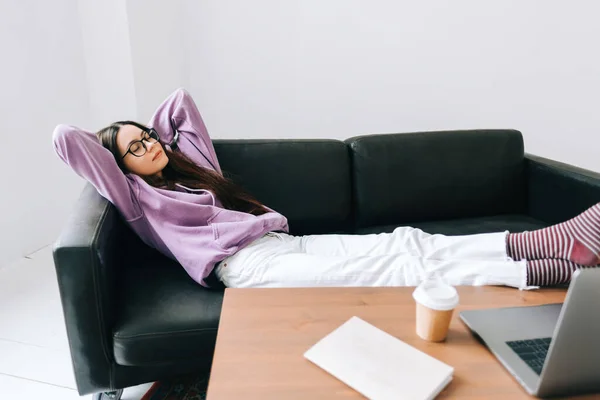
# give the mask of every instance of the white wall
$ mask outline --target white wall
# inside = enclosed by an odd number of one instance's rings
[[[598,111],[600,87],[600,54],[598,50],[600,3],[589,1],[494,1],[462,0],[452,1],[344,0],[253,0],[203,1],[185,0],[182,28],[186,30],[190,90],[195,97],[213,137],[306,137],[345,138],[360,134],[472,128],[515,128],[524,132],[526,151],[599,171],[600,115]]]
[[[181,9],[179,0],[164,1],[160,0],[104,0],[102,1],[79,1],[78,6],[84,47],[93,125],[90,129],[97,130],[117,120],[137,120],[143,123],[148,121],[158,104],[177,88],[187,86],[186,63],[187,58],[183,51],[183,36],[181,26]]]
[[[86,92],[90,100],[91,124],[85,127],[90,130],[98,130],[114,121],[130,119],[136,120],[138,111],[136,99],[131,43],[129,33],[129,24],[126,3],[121,0],[104,0],[102,1],[76,1],[81,30],[75,34],[81,38],[84,52],[87,90]]]
[[[52,132],[57,122],[68,121],[74,124],[89,124],[90,117],[79,23],[75,0],[61,0],[29,2],[16,0],[2,0],[0,4],[0,53],[2,57],[0,64],[0,138],[1,142],[0,169],[2,173],[0,197],[0,267],[21,256],[32,252],[54,240],[82,186],[82,182],[55,156],[51,143]]]
[[[178,87],[187,86],[186,65],[186,57],[183,51],[183,42],[180,1],[174,0],[167,2],[160,0],[104,0],[100,2],[79,1],[78,6],[84,49],[93,123],[90,129],[97,130],[116,120],[137,120],[141,122],[147,122],[158,104]]]
[[[52,130],[59,123],[74,124],[90,130],[97,130],[115,120],[128,119],[147,121],[158,104],[177,87],[187,86],[186,59],[183,53],[183,34],[179,26],[181,18],[180,1],[108,0],[97,2],[70,0],[32,1],[7,0],[0,2],[0,51],[3,56],[0,66],[0,137],[7,152],[0,159],[0,167],[5,173],[1,200],[0,227],[0,268],[56,240],[84,183],[54,153],[51,143]]]
[[[185,27],[182,23],[181,4],[180,0],[127,0],[127,6],[131,59],[132,57],[137,109],[137,117],[140,122],[147,122],[158,105],[175,89],[188,86],[187,73],[187,55],[184,50],[184,39]]]

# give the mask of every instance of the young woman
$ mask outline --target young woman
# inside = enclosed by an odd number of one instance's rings
[[[147,126],[131,121],[117,122],[95,134],[72,126],[60,125],[54,131],[53,139],[56,152],[78,174],[92,183],[101,194],[115,205],[125,219],[145,243],[180,263],[194,280],[206,287],[206,278],[213,274],[229,287],[363,286],[415,286],[435,272],[451,285],[505,285],[519,288],[567,283],[576,268],[600,264],[600,203],[567,222],[537,231],[512,234],[507,232],[461,236],[431,235],[410,227],[400,227],[389,233],[362,235],[319,235],[289,236],[286,218],[258,201],[223,175],[208,133],[198,110],[189,94],[180,88],[160,105]]]

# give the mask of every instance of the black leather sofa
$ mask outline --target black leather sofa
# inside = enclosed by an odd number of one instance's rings
[[[522,133],[512,130],[476,130],[357,136],[346,140],[214,140],[215,148],[223,170],[263,202],[288,217],[291,234],[391,232],[395,227],[405,225],[418,227],[430,233],[465,234],[508,230],[514,232],[540,228],[572,217],[600,200],[600,174],[524,153]],[[144,245],[123,222],[115,208],[87,184],[54,248],[54,258],[77,385],[80,394],[109,391],[184,373],[209,370],[212,359],[224,288],[204,289],[189,278],[179,265]]]

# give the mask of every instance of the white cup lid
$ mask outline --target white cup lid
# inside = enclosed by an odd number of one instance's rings
[[[431,309],[442,311],[454,309],[459,304],[459,297],[456,289],[452,286],[447,284],[440,279],[436,277],[420,284],[413,293],[413,298],[419,303]]]

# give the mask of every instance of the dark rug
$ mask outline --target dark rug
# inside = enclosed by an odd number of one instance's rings
[[[194,376],[190,376],[188,375],[169,379],[164,381],[155,382],[141,400],[205,400],[208,383],[208,375]]]

